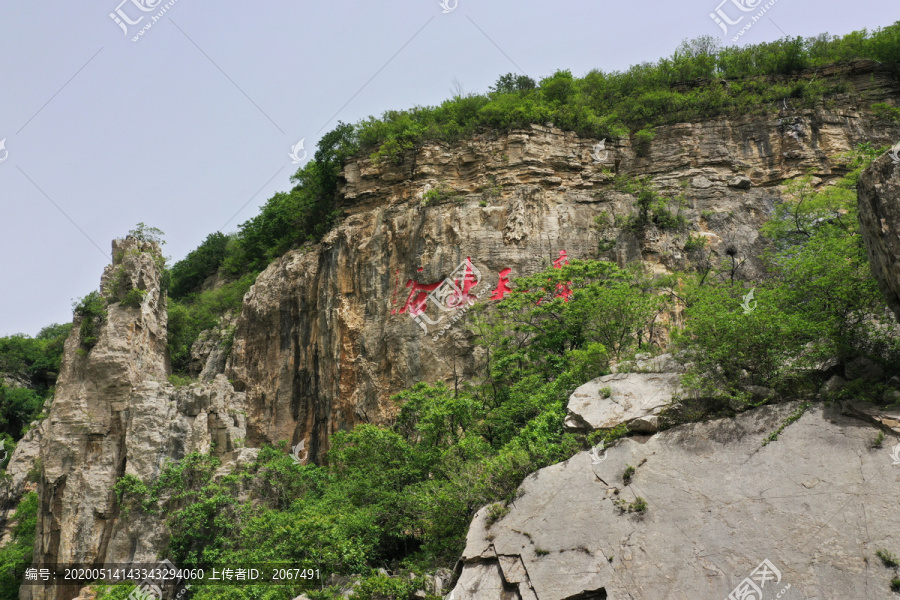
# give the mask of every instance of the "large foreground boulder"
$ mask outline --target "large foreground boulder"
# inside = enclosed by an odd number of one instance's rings
[[[459,579],[450,600],[527,599],[551,600],[628,599],[632,600],[756,598],[823,600],[838,598],[895,599],[889,583],[898,574],[875,556],[880,549],[900,554],[900,465],[896,435],[889,430],[881,448],[872,447],[880,430],[875,424],[841,414],[841,407],[816,405],[782,430],[775,441],[763,442],[799,409],[797,403],[759,408],[733,418],[681,426],[651,436],[623,439],[603,454],[583,452],[565,462],[541,470],[527,478],[505,516],[495,507],[483,507],[471,524]],[[758,587],[756,595],[740,594]]]
[[[863,239],[867,249],[871,269],[891,309],[900,317],[900,161],[899,150],[895,147],[894,153],[882,156],[863,172],[860,178],[858,196],[859,217]]]
[[[567,406],[566,428],[571,431],[588,432],[603,429],[610,429],[624,423],[632,431],[651,433],[659,429],[658,416],[662,410],[671,404],[679,390],[681,374],[677,373],[617,373],[594,379],[577,388],[570,397]]]

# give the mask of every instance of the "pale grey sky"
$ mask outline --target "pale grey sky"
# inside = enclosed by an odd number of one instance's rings
[[[140,221],[166,231],[166,253],[177,261],[215,230],[232,231],[275,192],[291,189],[289,149],[303,137],[310,157],[320,136],[340,120],[351,122],[392,109],[435,104],[452,95],[455,78],[467,92],[484,92],[502,73],[522,71],[537,79],[563,67],[580,76],[594,67],[608,71],[669,55],[682,39],[723,33],[710,17],[720,0],[646,1],[445,0],[454,10],[444,13],[438,0],[331,1],[277,0],[256,4],[231,0],[95,0],[85,3],[9,0],[0,7],[0,139],[9,155],[0,151],[0,239],[0,336],[20,332],[34,334],[46,324],[71,320],[71,301],[97,288],[112,238],[122,236]],[[895,0],[780,0],[739,41],[745,44],[798,35],[835,34],[887,25],[900,18]],[[171,7],[134,43],[131,38],[169,3]],[[109,15],[118,11],[123,18],[142,22],[122,29]]]

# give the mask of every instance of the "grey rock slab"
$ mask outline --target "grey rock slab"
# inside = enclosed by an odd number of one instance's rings
[[[571,430],[593,430],[613,428],[623,423],[632,424],[635,431],[657,431],[657,416],[662,409],[671,404],[673,397],[679,390],[680,373],[618,373],[597,378],[577,388],[570,398],[567,406],[568,414],[565,424]],[[609,397],[604,397],[604,388],[609,388]]]
[[[894,599],[888,583],[893,575],[874,555],[879,548],[900,550],[900,514],[896,500],[900,491],[900,466],[893,466],[889,449],[898,441],[890,434],[882,449],[871,449],[871,440],[879,430],[873,425],[841,414],[838,406],[813,405],[801,418],[784,429],[777,440],[762,447],[762,441],[798,408],[796,402],[751,410],[734,418],[685,425],[650,436],[624,439],[607,450],[607,459],[594,465],[587,451],[530,475],[520,487],[507,515],[489,527],[483,508],[470,525],[460,582],[471,586],[455,599],[477,600],[495,598],[502,582],[522,588],[526,583],[513,584],[503,575],[506,562],[483,556],[487,546],[500,557],[520,556],[522,566],[511,563],[511,579],[520,580],[523,567],[539,600],[562,600],[575,597],[657,600],[725,598],[766,559],[781,573],[777,585],[771,580],[763,589],[766,599],[790,585],[784,599],[841,598]],[[620,498],[629,503],[639,496],[649,505],[644,514],[621,512],[613,501]],[[623,484],[622,475],[627,465],[637,468],[629,485]]]

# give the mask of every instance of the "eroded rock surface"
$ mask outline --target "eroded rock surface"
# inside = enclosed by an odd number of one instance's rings
[[[672,403],[673,397],[679,392],[681,375],[677,373],[618,373],[593,379],[576,389],[570,397],[567,406],[568,413],[565,423],[567,429],[586,432],[602,429],[610,429],[625,423],[631,431],[654,432],[659,429],[659,413]]]
[[[529,275],[553,263],[564,249],[568,258],[606,258],[622,264],[639,260],[657,272],[690,267],[692,260],[683,249],[689,234],[707,239],[715,261],[732,248],[744,263],[737,276],[759,275],[761,267],[753,258],[764,250],[758,231],[784,193],[784,181],[813,170],[822,186],[846,173],[840,156],[863,142],[883,145],[900,133],[900,125],[886,127],[870,119],[864,106],[896,95],[899,86],[889,69],[867,60],[829,68],[808,77],[845,76],[853,88],[865,94],[865,103],[841,95],[829,109],[782,109],[779,113],[731,119],[725,117],[655,128],[655,138],[641,156],[626,138],[609,148],[597,163],[591,152],[596,141],[551,127],[537,126],[504,134],[488,132],[454,143],[425,143],[396,166],[360,157],[345,165],[341,195],[344,221],[319,244],[288,253],[264,271],[247,297],[236,327],[233,350],[225,372],[248,397],[248,434],[251,445],[287,439],[293,445],[305,439],[312,461],[318,460],[332,432],[363,422],[381,422],[393,416],[391,395],[419,381],[455,383],[474,374],[479,356],[458,322],[439,338],[434,336],[456,316],[427,299],[423,315],[409,314],[424,286],[441,284],[469,257],[481,276],[470,292],[485,303],[502,287],[503,277]],[[689,226],[683,231],[648,228],[639,234],[615,224],[615,218],[633,214],[635,198],[614,188],[613,175],[649,176],[664,196],[685,198],[680,210]],[[425,199],[427,190],[446,190],[440,197]],[[604,229],[596,225],[597,216],[610,225]],[[600,241],[613,243],[600,253]]]
[[[652,436],[622,439],[598,461],[585,451],[563,463],[546,468],[526,478],[505,517],[490,525],[485,507],[475,516],[468,535],[461,576],[451,598],[455,600],[611,598],[637,600],[725,598],[766,559],[780,572],[780,581],[769,580],[762,590],[769,599],[790,584],[784,598],[828,599],[845,598],[895,599],[888,585],[894,574],[874,556],[878,549],[900,550],[900,512],[896,509],[900,487],[900,468],[892,463],[891,449],[898,437],[889,432],[882,449],[871,446],[880,428],[841,414],[839,407],[814,406],[769,444],[761,444],[797,407],[796,403],[758,409],[727,419],[678,427]],[[636,468],[629,484],[622,479],[628,465]],[[632,508],[639,497],[647,501],[644,513]]]
[[[114,490],[117,480],[128,473],[150,484],[168,462],[175,462],[191,452],[208,452],[214,448],[214,453],[226,462],[236,457],[246,436],[243,394],[235,392],[223,374],[209,382],[178,388],[167,382],[165,299],[160,292],[159,246],[130,238],[113,242],[113,262],[104,273],[101,288],[108,295],[113,289],[134,288],[145,291],[140,306],[132,308],[119,303],[109,304],[105,318],[97,323],[97,343],[91,348],[83,346],[80,333],[81,317],[76,317],[72,334],[66,342],[55,398],[48,416],[21,450],[24,454],[38,440],[41,447],[29,466],[38,470],[39,509],[34,563],[77,563],[88,564],[154,562],[167,543],[167,532],[159,516],[133,513],[123,520]],[[23,586],[21,598],[39,600],[65,600],[78,594],[76,587]],[[16,473],[21,473],[27,461],[23,460]]]
[[[871,269],[889,306],[900,319],[900,155],[900,147],[895,147],[893,153],[881,157],[865,170],[860,178],[858,198],[859,216],[863,238],[866,246]]]

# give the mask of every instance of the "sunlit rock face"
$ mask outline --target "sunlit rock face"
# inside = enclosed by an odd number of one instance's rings
[[[900,546],[900,516],[895,508],[900,481],[890,450],[896,441],[874,450],[871,442],[882,429],[875,419],[851,417],[837,405],[816,405],[767,444],[762,444],[799,406],[794,403],[751,410],[737,417],[681,426],[657,434],[623,439],[601,452],[583,452],[562,463],[541,470],[526,478],[505,516],[492,522],[488,506],[479,511],[471,524],[452,600],[568,600],[704,598],[810,598],[861,597],[886,600],[896,597],[889,587],[893,572],[875,556],[877,550]],[[731,595],[736,591],[756,591],[754,596]]]
[[[505,278],[532,274],[562,259],[605,258],[623,264],[639,260],[658,273],[691,266],[683,247],[688,235],[706,237],[715,260],[736,261],[738,278],[759,275],[762,266],[752,258],[764,250],[758,231],[782,196],[784,180],[813,172],[822,186],[846,172],[841,155],[863,142],[883,144],[900,131],[873,122],[855,97],[837,98],[830,109],[793,110],[786,102],[765,115],[704,120],[657,128],[654,141],[639,154],[629,140],[592,140],[542,125],[506,134],[486,133],[455,143],[426,143],[398,164],[377,164],[365,157],[347,163],[343,175],[341,224],[321,242],[289,253],[269,266],[246,297],[225,374],[248,396],[248,436],[252,445],[273,441],[306,442],[314,461],[325,451],[329,434],[361,422],[383,422],[394,413],[390,396],[418,381],[443,381],[452,386],[474,374],[480,357],[466,332],[463,307],[450,306],[456,288],[469,301],[486,304],[503,295]],[[688,226],[680,232],[649,227],[638,233],[614,224],[635,212],[635,197],[615,190],[614,175],[650,176],[662,194],[671,197],[670,208],[684,216]],[[855,89],[864,90],[866,102],[879,102],[898,92],[892,73],[874,63],[862,61],[817,76],[846,75]],[[466,260],[470,258],[477,284],[464,290]],[[598,229],[597,216],[611,224],[606,230]]]
[[[871,268],[880,288],[892,310],[900,319],[900,138],[891,152],[880,158],[864,171],[860,179],[858,202],[861,230],[866,247]]]

